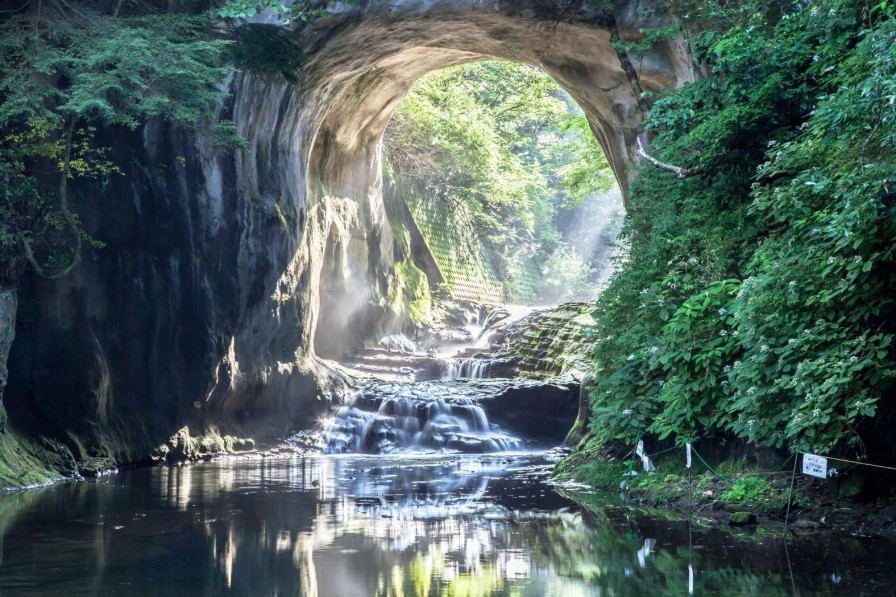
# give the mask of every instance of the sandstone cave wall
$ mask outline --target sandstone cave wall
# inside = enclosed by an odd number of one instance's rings
[[[531,62],[550,72],[583,107],[623,186],[627,183],[642,114],[606,30],[587,6],[558,22],[540,3],[460,0],[405,1],[364,1],[303,31],[290,31],[311,58],[293,83],[279,77],[237,73],[227,83],[232,96],[221,117],[233,117],[248,146],[238,152],[216,152],[202,139],[154,122],[137,131],[103,131],[125,176],[112,178],[106,186],[77,184],[75,205],[89,232],[107,245],[87,252],[83,263],[63,281],[47,282],[27,274],[22,283],[20,317],[10,362],[10,382],[5,399],[13,423],[95,451],[115,452],[120,459],[135,459],[182,425],[236,427],[245,433],[274,436],[310,422],[339,390],[325,364],[315,357],[314,337],[320,321],[339,350],[402,324],[381,306],[394,282],[395,245],[383,204],[380,139],[393,111],[413,81],[430,70],[473,60],[496,58]],[[681,84],[694,76],[682,41],[663,42],[640,63],[641,86],[648,91]],[[642,14],[645,2],[619,1],[615,15],[624,38],[638,37],[638,28],[659,22]]]

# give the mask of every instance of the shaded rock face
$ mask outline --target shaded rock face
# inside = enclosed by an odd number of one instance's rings
[[[394,332],[404,322],[375,306],[390,292],[396,250],[382,201],[381,138],[392,113],[414,81],[430,70],[470,61],[496,58],[523,61],[542,67],[562,84],[584,109],[624,189],[627,184],[641,112],[606,29],[595,13],[547,3],[456,0],[362,2],[293,35],[311,58],[293,82],[238,73],[227,83],[232,97],[221,115],[233,118],[248,147],[234,153],[216,153],[202,140],[154,123],[137,132],[103,131],[124,174],[103,187],[79,185],[74,202],[89,232],[106,243],[106,248],[90,252],[71,276],[52,283],[26,276],[20,289],[19,317],[5,401],[11,417],[64,437],[73,433],[90,449],[108,449],[125,459],[142,457],[183,424],[238,427],[244,433],[279,434],[312,421],[337,389],[316,354],[338,355],[364,341]],[[684,45],[679,41],[660,42],[638,65],[644,91],[679,85],[693,77]],[[639,37],[638,29],[662,24],[642,16],[645,2],[619,1],[614,15],[623,40]]]

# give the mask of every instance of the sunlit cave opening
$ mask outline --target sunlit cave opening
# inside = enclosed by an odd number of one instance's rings
[[[435,334],[458,308],[476,311],[482,306],[501,307],[506,319],[521,319],[535,309],[595,299],[623,253],[617,241],[623,218],[622,196],[604,152],[594,137],[586,115],[567,92],[545,72],[532,65],[506,61],[471,62],[432,71],[417,80],[395,110],[383,136],[381,150],[383,202],[393,242],[389,277],[364,283],[376,285],[378,310],[344,305],[363,293],[360,289],[328,291],[328,285],[347,285],[338,275],[322,275],[321,285],[323,297],[347,296],[349,300],[323,299],[314,343],[318,355],[340,361],[361,345],[408,353],[419,352],[449,357],[463,350],[488,348],[490,334],[484,333],[486,315],[474,315],[454,333]],[[328,248],[328,263],[345,263],[345,245]],[[343,320],[359,311],[365,312],[356,325],[346,326]],[[333,329],[347,329],[358,338],[340,338]]]
[[[382,198],[391,246],[387,275],[374,280],[378,291],[366,322],[346,327],[344,300],[322,301],[316,340],[317,354],[335,361],[357,380],[367,380],[352,401],[323,423],[329,451],[386,453],[407,450],[446,450],[475,453],[516,451],[559,444],[577,419],[578,381],[589,369],[588,327],[595,300],[624,253],[618,238],[623,219],[622,198],[614,174],[581,108],[547,73],[529,64],[483,60],[431,71],[415,82],[392,114],[380,145]],[[346,351],[333,329],[363,329],[364,341]],[[357,296],[358,292],[329,293],[327,276],[322,276],[322,296]],[[328,260],[339,265],[347,258],[335,247]],[[487,379],[489,385],[456,384],[460,380]]]
[[[623,217],[621,197],[606,158],[590,130],[586,116],[572,98],[546,72],[527,64],[491,61],[471,63],[433,71],[418,80],[396,110],[384,137],[384,191],[395,218],[408,221],[411,246],[406,267],[414,267],[425,273],[429,286],[459,300],[533,306],[594,299],[613,269],[612,251]]]

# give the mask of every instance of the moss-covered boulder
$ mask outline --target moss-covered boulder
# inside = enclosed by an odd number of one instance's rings
[[[164,460],[169,463],[185,462],[197,459],[199,455],[196,443],[190,436],[189,428],[185,426],[170,437],[168,441],[157,447],[152,456],[158,460]]]
[[[750,512],[735,512],[730,515],[728,524],[731,526],[749,526],[758,524],[756,515]]]

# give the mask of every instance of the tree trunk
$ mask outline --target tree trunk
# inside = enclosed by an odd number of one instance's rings
[[[568,433],[562,445],[569,447],[575,447],[584,439],[590,435],[589,425],[592,412],[591,413],[590,391],[593,387],[593,378],[590,374],[586,374],[582,380],[580,388],[579,401],[579,408],[577,418],[573,426]]]
[[[5,432],[6,422],[6,413],[3,404],[3,395],[7,380],[8,374],[7,361],[14,337],[18,300],[16,282],[0,282],[0,433]]]

